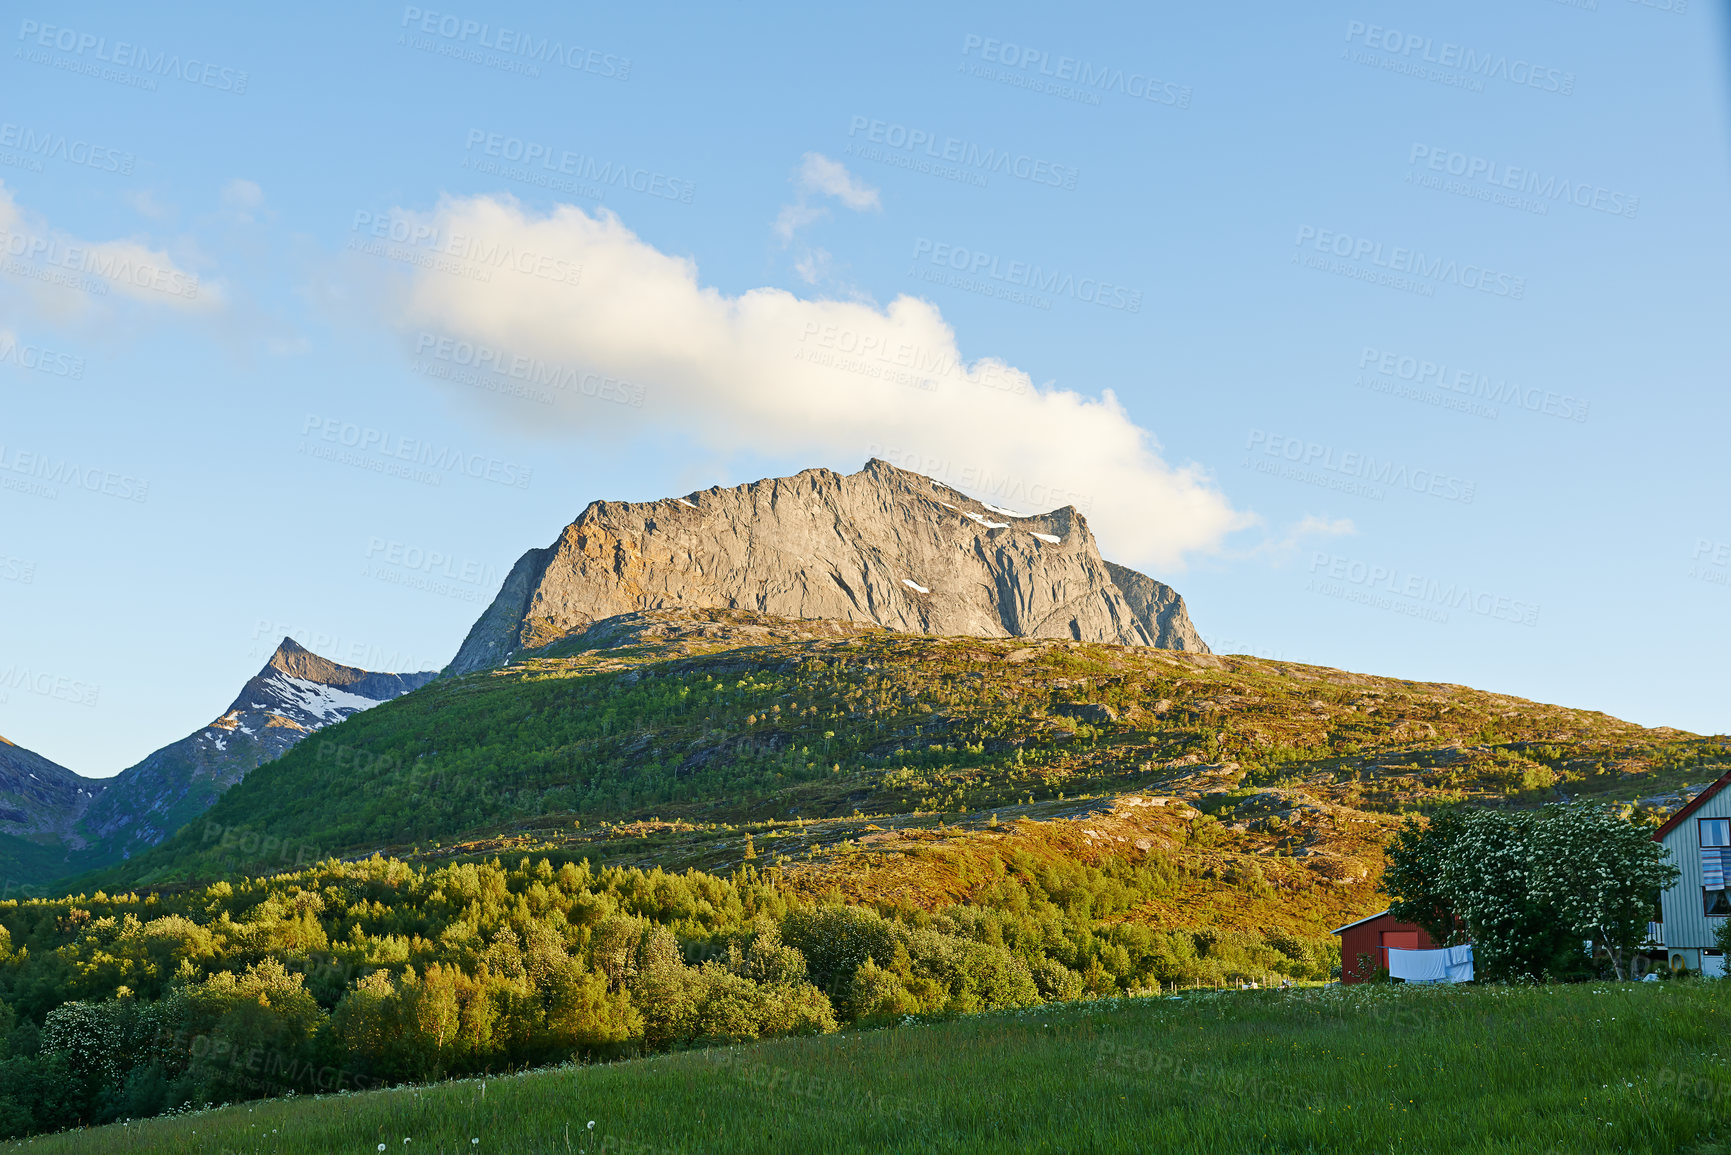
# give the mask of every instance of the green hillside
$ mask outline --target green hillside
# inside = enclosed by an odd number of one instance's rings
[[[733,611],[628,614],[500,670],[441,681],[334,726],[252,775],[165,844],[81,885],[123,887],[247,873],[383,849],[407,858],[521,850],[614,862],[730,869],[745,858],[746,836],[793,877],[820,876],[838,851],[851,862],[831,883],[865,889],[880,867],[908,887],[906,859],[945,846],[973,852],[998,823],[1100,847],[1112,838],[1303,860],[1318,879],[1347,888],[1374,872],[1390,818],[1454,799],[1527,806],[1566,795],[1664,803],[1731,766],[1724,742],[1462,687],[1366,676],[1284,662],[1077,643],[919,637],[822,622],[790,622]],[[1146,802],[1132,831],[1088,827],[1089,815],[1124,818],[1126,800]]]

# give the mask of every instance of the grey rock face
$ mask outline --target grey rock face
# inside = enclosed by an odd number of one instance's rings
[[[937,482],[874,459],[855,475],[823,469],[648,503],[593,502],[548,548],[528,551],[513,567],[496,599],[478,619],[446,673],[462,674],[499,665],[514,653],[544,647],[601,619],[647,610],[687,608],[741,609],[788,618],[834,619],[923,634],[1059,638],[1206,651],[1174,590],[1133,571],[1104,562],[1085,519],[1072,506],[1028,517],[983,504]]]
[[[1107,561],[1106,568],[1157,648],[1206,653],[1210,651],[1190,621],[1183,599],[1170,587],[1126,567]]]
[[[0,833],[21,836],[57,834],[69,829],[101,788],[101,783],[88,780],[34,752],[17,746],[0,736]]]

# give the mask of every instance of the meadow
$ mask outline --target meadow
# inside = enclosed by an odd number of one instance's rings
[[[1731,1152],[1731,983],[1687,982],[1553,986],[1424,988],[1385,985],[1213,991],[1052,1005],[861,1030],[397,1089],[266,1101],[18,1141],[5,1147],[38,1155],[137,1152],[579,1152],[1068,1151],[1345,1152]]]

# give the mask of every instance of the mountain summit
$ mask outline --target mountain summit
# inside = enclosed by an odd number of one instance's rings
[[[0,868],[7,878],[33,883],[121,861],[159,842],[208,808],[221,794],[259,766],[276,759],[313,732],[424,685],[437,675],[432,671],[408,674],[378,673],[330,662],[286,637],[263,668],[247,682],[225,712],[202,729],[153,753],[110,779],[87,779],[0,738]]]
[[[404,674],[373,672],[332,662],[302,647],[286,636],[260,673],[247,682],[222,719],[211,725],[235,730],[244,723],[229,724],[229,719],[264,710],[275,720],[265,722],[266,727],[279,729],[290,723],[309,732],[417,688],[437,676],[432,672]]]
[[[1072,506],[1028,515],[983,503],[925,476],[874,459],[849,476],[823,469],[647,503],[593,501],[551,546],[523,554],[447,669],[454,675],[497,666],[517,652],[539,648],[608,616],[655,609],[745,609],[789,618],[846,620],[920,634],[1055,638],[1207,652],[1175,590],[1102,558],[1084,516]]]
[[[159,841],[204,810],[252,769],[276,759],[314,731],[422,686],[436,676],[435,672],[403,674],[373,672],[328,661],[285,637],[264,667],[246,683],[224,714],[193,734],[156,751],[115,777],[91,804],[81,824],[88,837],[108,848],[104,858],[126,857]]]

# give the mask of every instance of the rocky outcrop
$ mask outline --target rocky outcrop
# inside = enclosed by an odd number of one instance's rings
[[[874,459],[851,476],[823,469],[649,503],[592,502],[550,547],[528,551],[513,567],[497,597],[475,623],[446,673],[462,674],[499,665],[514,654],[545,647],[602,619],[656,609],[738,609],[797,619],[834,619],[923,634],[1070,639],[1206,651],[1175,591],[1139,573],[1104,561],[1085,519],[1072,506],[1033,516],[986,505],[931,479]]]
[[[1191,622],[1183,599],[1171,588],[1127,567],[1108,561],[1105,567],[1157,648],[1204,653],[1210,652]]]
[[[40,755],[0,737],[0,833],[25,837],[66,831],[83,812],[103,784],[86,779]]]

